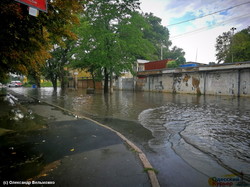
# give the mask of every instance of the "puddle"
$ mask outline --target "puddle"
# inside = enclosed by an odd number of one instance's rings
[[[9,132],[17,132],[22,133],[39,129],[46,128],[46,123],[44,120],[44,118],[34,113],[33,112],[33,111],[26,108],[16,103],[13,104],[8,98],[8,96],[3,96],[5,97],[0,97],[0,105],[2,109],[0,115],[0,135],[2,135]]]
[[[18,103],[18,99],[13,96],[6,94],[1,94],[0,99],[0,106],[1,110],[0,115],[0,157],[1,155],[0,164],[0,175],[2,179],[7,180],[26,180],[32,176],[38,174],[42,169],[44,167],[43,156],[42,154],[38,152],[33,150],[34,143],[28,141],[29,135],[33,133],[44,129],[47,127],[46,122],[44,118],[34,113],[30,110],[26,108]]]

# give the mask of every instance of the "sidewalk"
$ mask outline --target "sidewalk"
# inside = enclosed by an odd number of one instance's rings
[[[57,108],[41,102],[39,103],[31,98],[27,98],[21,95],[15,94],[0,97],[0,105],[1,109],[0,118],[1,121],[0,126],[0,149],[1,153],[0,170],[1,181],[35,181],[37,184],[46,183],[54,184],[56,186],[118,186],[151,186],[152,179],[144,169],[147,163],[147,160],[142,164],[143,159],[146,159],[143,153],[123,137],[117,133],[110,130],[93,121],[87,119],[77,118],[70,114]],[[158,186],[157,181],[153,181],[152,186]],[[150,175],[153,171],[148,171]],[[12,118],[7,120],[6,117]],[[24,126],[24,128],[19,127]]]

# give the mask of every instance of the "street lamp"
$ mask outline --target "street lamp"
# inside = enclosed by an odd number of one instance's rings
[[[232,52],[231,50],[232,56],[232,64],[234,60],[233,59],[233,39],[234,31],[237,29],[234,27],[233,26],[230,30],[232,31],[231,42],[231,46]]]

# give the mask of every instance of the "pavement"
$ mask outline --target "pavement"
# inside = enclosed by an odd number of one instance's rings
[[[32,98],[28,98],[13,92],[8,94],[4,90],[0,95],[0,157],[0,180],[3,184],[22,185],[36,184],[39,186],[51,185],[56,186],[89,186],[93,187],[98,186],[116,187],[159,186],[155,173],[143,152],[130,141],[120,133],[97,122],[82,116],[75,116],[74,114],[59,107],[50,105],[47,103],[39,102]]]

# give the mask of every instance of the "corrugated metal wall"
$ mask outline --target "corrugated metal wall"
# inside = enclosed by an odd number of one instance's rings
[[[167,58],[166,60],[156,61],[145,63],[145,70],[162,69],[167,68],[167,64],[169,60]]]

